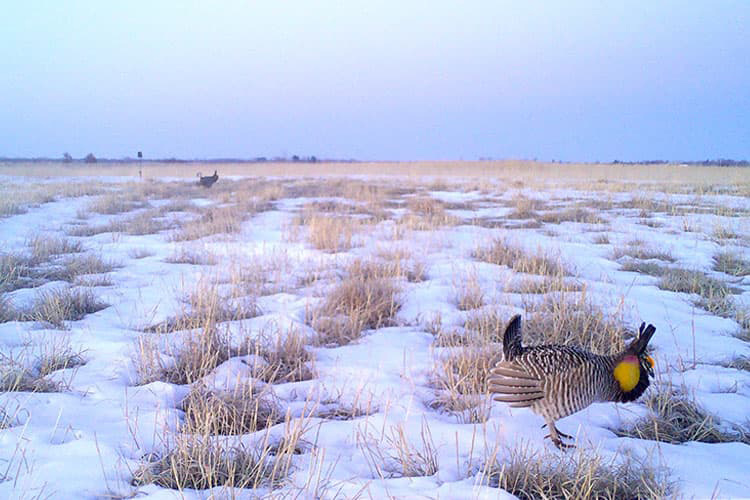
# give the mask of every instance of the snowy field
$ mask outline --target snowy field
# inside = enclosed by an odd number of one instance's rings
[[[209,190],[196,185],[195,179],[114,177],[61,179],[2,176],[0,182],[0,498],[462,498],[609,497],[748,498],[750,490],[750,172],[743,182],[711,183],[473,179],[373,177],[223,177]],[[602,353],[618,352],[643,320],[657,327],[651,344],[657,375],[645,396],[633,404],[597,404],[557,422],[559,429],[575,437],[576,448],[563,453],[550,443],[541,416],[489,400],[485,380],[488,368],[500,358],[504,325],[516,313],[523,314],[527,342],[571,342]]]

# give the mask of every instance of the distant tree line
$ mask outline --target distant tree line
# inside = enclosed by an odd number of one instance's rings
[[[632,161],[624,161],[614,160],[611,164],[636,165],[646,165],[675,164],[698,166],[739,166],[743,167],[750,166],[750,161],[746,160],[738,160],[719,158],[717,159],[708,159],[700,161],[678,161],[654,160]]]

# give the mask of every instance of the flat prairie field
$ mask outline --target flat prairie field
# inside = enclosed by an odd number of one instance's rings
[[[0,498],[495,498],[738,498],[750,493],[750,168],[655,165],[549,164],[519,161],[394,163],[201,163],[0,164]],[[526,344],[572,344],[600,354],[619,354],[645,321],[657,327],[650,345],[655,374],[644,396],[631,403],[596,403],[556,423],[576,447],[563,451],[551,444],[541,415],[490,399],[488,372],[502,357],[502,332],[515,314],[521,314]],[[219,179],[210,189],[198,185],[197,172],[209,177],[216,169]]]

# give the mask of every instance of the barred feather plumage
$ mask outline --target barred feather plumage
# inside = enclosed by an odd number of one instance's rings
[[[520,314],[510,321],[504,336],[504,360],[495,365],[488,380],[490,390],[497,401],[509,403],[511,407],[527,407],[544,417],[550,428],[550,436],[557,446],[564,446],[557,435],[561,433],[554,426],[555,421],[585,408],[595,402],[614,401],[618,402],[631,401],[640,396],[649,384],[649,370],[641,364],[639,381],[631,391],[624,391],[614,376],[615,367],[626,355],[637,356],[639,360],[644,359],[646,346],[656,328],[641,326],[640,334],[622,355],[610,356],[597,355],[575,346],[549,345],[526,347],[522,346],[521,323]]]

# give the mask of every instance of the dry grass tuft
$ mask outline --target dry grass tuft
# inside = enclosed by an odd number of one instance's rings
[[[159,344],[148,336],[139,337],[135,361],[138,376],[137,384],[145,384],[158,380],[181,385],[194,383],[199,381],[222,363],[229,359],[234,353],[229,344],[225,335],[221,334],[211,322],[205,324],[203,329],[185,336],[182,342],[177,346],[169,346],[166,353],[160,351]]]
[[[253,296],[234,299],[222,295],[219,290],[219,286],[202,280],[196,285],[195,289],[182,299],[184,308],[180,315],[148,327],[144,328],[144,332],[169,333],[182,330],[203,329],[210,329],[219,322],[233,321],[255,317],[259,312]]]
[[[550,276],[572,275],[571,270],[564,265],[559,257],[555,258],[545,254],[538,249],[536,253],[527,251],[519,246],[511,243],[506,239],[496,239],[490,247],[480,247],[474,251],[473,256],[479,260],[502,266],[506,266],[518,272]]]
[[[210,265],[215,265],[219,262],[214,254],[206,252],[199,252],[195,250],[183,248],[182,247],[171,256],[166,258],[165,262],[177,264]]]
[[[559,224],[563,222],[571,222],[593,224],[601,224],[607,222],[606,220],[588,209],[581,207],[570,207],[558,211],[548,212],[542,215],[537,219],[542,222]]]
[[[270,387],[261,387],[249,382],[244,381],[235,385],[232,390],[222,391],[213,390],[200,383],[195,383],[181,403],[181,407],[185,413],[185,420],[181,430],[187,434],[208,435],[239,435],[252,433],[283,421],[283,416],[276,397]]]
[[[735,314],[736,306],[731,294],[740,291],[730,287],[722,281],[711,277],[702,271],[677,268],[670,268],[662,275],[658,285],[661,289],[677,292],[700,295],[695,304],[713,314],[725,317],[731,317]]]
[[[109,305],[100,301],[91,290],[83,289],[60,288],[52,291],[39,292],[30,310],[22,313],[22,319],[36,321],[62,329],[66,328],[65,321],[77,321],[92,313],[105,309]]]
[[[319,342],[323,345],[344,345],[359,337],[364,329],[374,329],[393,324],[394,318],[401,305],[399,294],[400,290],[392,279],[371,274],[371,267],[355,263],[348,270],[348,276],[328,293],[323,304],[309,314],[309,321],[319,335]]]
[[[37,282],[30,259],[22,255],[15,253],[0,253],[0,293],[11,291],[33,285]]]
[[[612,254],[612,258],[616,260],[626,256],[636,259],[645,260],[656,259],[668,262],[674,262],[675,260],[671,254],[665,251],[651,248],[644,242],[640,240],[632,240],[623,246],[614,248]]]
[[[239,232],[243,221],[251,214],[238,205],[229,205],[231,206],[213,207],[208,207],[203,209],[200,217],[196,219],[183,222],[181,228],[170,235],[171,241],[188,241],[219,234],[233,234]]]
[[[333,253],[349,250],[353,245],[352,240],[353,236],[361,224],[359,220],[349,217],[328,216],[318,215],[312,215],[307,221],[310,242],[317,249]]]
[[[737,252],[723,251],[713,255],[713,269],[733,276],[745,276],[750,275],[750,261]]]
[[[593,243],[599,245],[610,244],[610,238],[608,233],[600,233],[596,235],[595,235],[593,239]]]
[[[530,344],[547,344],[576,345],[600,354],[613,354],[621,351],[624,347],[626,337],[633,336],[624,323],[621,310],[617,310],[614,314],[609,314],[590,300],[585,289],[581,292],[551,294],[539,297],[532,296],[524,297],[523,306],[526,312],[524,320],[524,336]]]
[[[485,303],[485,294],[482,288],[477,275],[473,272],[467,274],[456,282],[454,279],[455,297],[456,305],[459,310],[464,311],[472,310],[482,307]]]
[[[576,451],[562,455],[545,451],[535,451],[528,447],[518,447],[508,451],[507,456],[501,461],[494,457],[487,461],[481,471],[480,483],[502,489],[522,499],[600,499],[623,500],[662,498],[675,494],[675,486],[669,479],[667,471],[630,456],[607,460],[592,452]]]
[[[693,441],[709,443],[738,442],[750,444],[750,433],[745,429],[735,424],[721,422],[718,418],[708,413],[692,398],[687,395],[685,390],[679,390],[670,385],[662,386],[659,391],[650,392],[643,401],[650,411],[650,415],[639,420],[629,427],[616,431],[619,435],[677,444]]]
[[[79,253],[84,251],[83,246],[81,242],[55,236],[43,235],[36,235],[31,238],[27,244],[30,248],[31,252],[31,265],[37,265],[49,261],[52,256],[75,253]]]
[[[127,212],[147,206],[147,203],[138,199],[138,193],[114,192],[102,195],[90,203],[88,207],[89,212],[104,214],[117,214]]]
[[[256,345],[256,353],[265,359],[262,369],[252,375],[268,383],[284,383],[308,380],[313,379],[313,369],[314,357],[305,346],[305,337],[295,329],[284,332],[276,330],[270,334],[263,334]]]
[[[281,448],[267,440],[253,449],[238,439],[218,441],[211,439],[207,436],[178,435],[165,445],[167,451],[162,454],[152,454],[144,457],[145,464],[133,473],[132,485],[139,486],[154,484],[166,488],[182,491],[187,489],[202,490],[218,488],[211,493],[220,497],[229,496],[234,497],[236,489],[276,488],[281,486],[289,474],[296,449],[285,443]]]
[[[83,351],[72,349],[69,338],[55,336],[38,343],[28,346],[14,356],[10,356],[0,353],[0,391],[17,392],[58,392],[68,388],[75,374],[75,368],[84,365]],[[52,380],[48,377],[56,371],[74,369],[70,373]]]
[[[357,431],[357,443],[374,476],[384,479],[398,477],[427,477],[435,475],[439,468],[438,454],[427,422],[423,419],[419,443],[412,443],[406,435],[403,425],[393,426],[385,436],[384,441],[370,435],[361,430]]]
[[[621,265],[621,270],[654,276],[658,277],[662,276],[668,272],[669,268],[659,263],[639,260],[628,260]]]

